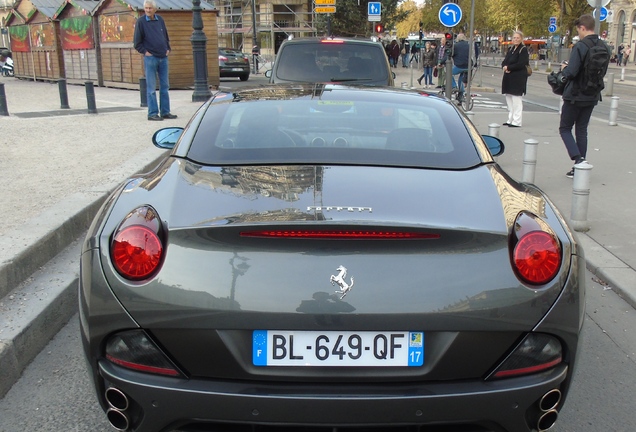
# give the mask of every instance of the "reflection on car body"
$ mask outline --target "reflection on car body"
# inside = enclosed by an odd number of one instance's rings
[[[131,179],[112,194],[94,220],[81,251],[80,316],[83,344],[99,401],[110,422],[119,430],[142,431],[177,430],[292,431],[307,428],[319,432],[466,430],[508,432],[547,430],[556,422],[573,378],[584,311],[584,254],[563,217],[539,188],[512,180],[493,159],[505,150],[500,139],[480,136],[471,122],[448,101],[418,91],[325,84],[284,84],[217,93],[199,109],[186,128],[163,128],[153,138],[157,145],[174,150],[154,171]]]

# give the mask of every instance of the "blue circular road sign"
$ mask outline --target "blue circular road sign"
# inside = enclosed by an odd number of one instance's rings
[[[440,21],[444,26],[449,27],[453,27],[457,25],[461,21],[462,17],[462,11],[459,5],[452,3],[446,3],[440,8],[438,16]]]
[[[553,24],[551,25],[549,25],[548,29],[550,33],[552,33],[556,32],[557,28],[557,26]]]

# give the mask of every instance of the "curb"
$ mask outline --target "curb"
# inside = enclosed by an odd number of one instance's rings
[[[96,212],[114,189],[125,179],[134,174],[147,172],[156,167],[168,153],[152,147],[133,158],[108,175],[112,181],[87,193],[78,193],[67,198],[13,232],[9,233],[0,240],[0,308],[2,312],[0,326],[0,399],[4,396],[19,378],[26,367],[77,311],[77,286],[79,274],[79,258],[84,235]],[[23,244],[17,251],[14,244]]]

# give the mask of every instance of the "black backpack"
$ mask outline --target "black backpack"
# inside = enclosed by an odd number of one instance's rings
[[[580,74],[579,89],[582,94],[588,96],[598,95],[604,88],[604,84],[603,79],[607,71],[610,59],[610,52],[605,43],[599,39],[595,43],[589,39],[585,38],[581,40],[588,48],[588,52],[583,60],[583,67]]]

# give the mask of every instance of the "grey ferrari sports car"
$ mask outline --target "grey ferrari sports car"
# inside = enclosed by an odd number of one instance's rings
[[[118,430],[143,431],[310,432],[544,431],[554,426],[573,377],[584,313],[584,255],[571,230],[552,202],[536,186],[515,181],[493,159],[505,150],[499,138],[481,136],[473,124],[448,101],[425,93],[400,89],[308,84],[252,87],[230,93],[218,92],[200,108],[185,128],[171,127],[155,132],[154,144],[172,151],[152,172],[129,179],[110,196],[93,221],[82,249],[79,293],[82,340],[98,399],[111,424]]]

